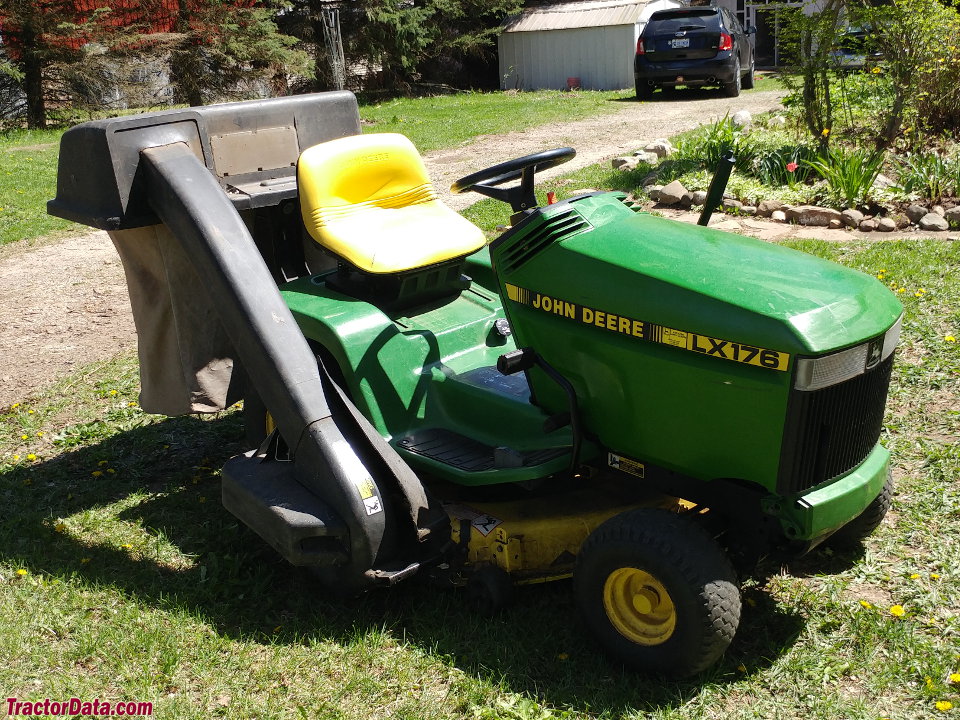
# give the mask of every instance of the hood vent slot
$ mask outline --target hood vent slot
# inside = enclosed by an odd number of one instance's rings
[[[554,242],[593,227],[582,216],[571,208],[567,212],[553,216],[535,229],[519,238],[516,243],[505,252],[503,262],[504,269],[508,273],[514,272],[537,254]]]

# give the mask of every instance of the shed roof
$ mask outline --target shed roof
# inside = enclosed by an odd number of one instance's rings
[[[520,14],[507,19],[501,32],[524,32],[567,29],[636,24],[648,0],[584,0],[577,2],[569,2],[538,6],[526,9]]]

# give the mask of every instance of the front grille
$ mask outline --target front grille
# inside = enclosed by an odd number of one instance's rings
[[[842,383],[811,392],[792,390],[788,405],[778,477],[778,494],[785,495],[803,491],[846,473],[861,463],[871,451],[879,439],[893,363],[892,353],[885,361],[870,371]]]
[[[589,223],[571,208],[567,211],[557,214],[547,220],[534,230],[504,251],[502,263],[504,272],[508,274],[515,271],[537,254],[554,242],[584,230],[590,227]]]

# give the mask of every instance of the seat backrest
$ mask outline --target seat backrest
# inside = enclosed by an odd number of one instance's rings
[[[427,174],[425,164],[411,141],[401,135],[392,133],[351,136],[325,142],[305,150],[299,158],[297,172],[302,218],[307,231],[322,247],[361,271],[380,274],[403,272],[463,258],[482,247],[486,241],[482,231],[441,202]]]
[[[319,226],[368,207],[396,208],[436,200],[437,195],[428,175],[423,161],[412,142],[402,134],[384,133],[345,137],[317,145],[304,151],[298,165],[298,182],[305,223]]]

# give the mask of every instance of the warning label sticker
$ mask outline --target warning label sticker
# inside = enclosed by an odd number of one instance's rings
[[[641,478],[645,477],[645,464],[612,453],[608,453],[608,465],[613,468]]]
[[[382,512],[382,506],[378,497],[369,497],[362,500],[366,509],[366,513],[368,516]]]
[[[365,500],[375,496],[375,486],[371,478],[366,479],[357,483],[357,488],[361,498]]]
[[[676,329],[618,314],[581,305],[506,283],[507,298],[514,302],[570,320],[641,340],[666,345],[709,356],[778,371],[786,371],[789,367],[790,354],[786,353]]]
[[[488,514],[484,514],[476,517],[472,520],[471,525],[485,537],[497,527],[502,524],[503,521]]]

